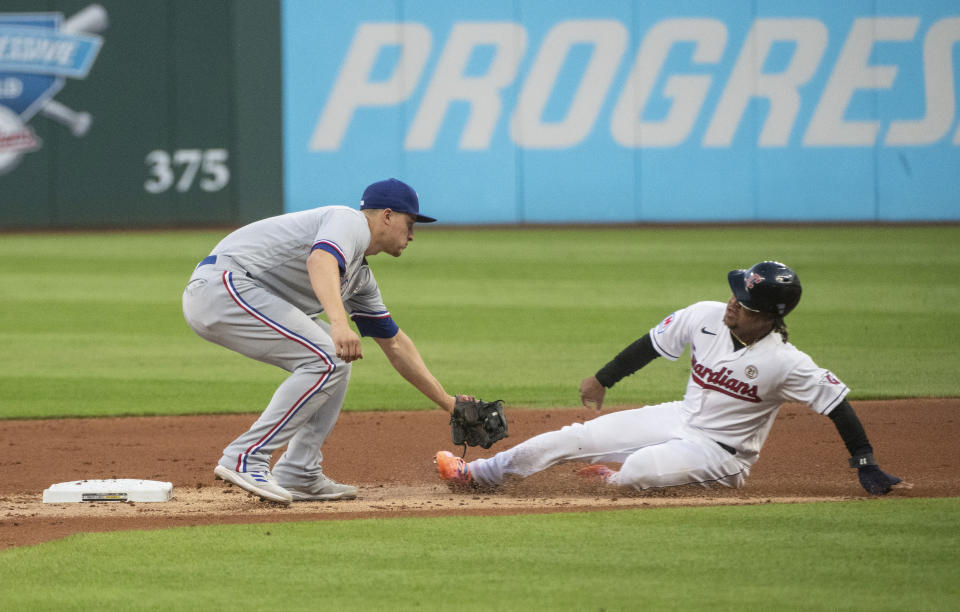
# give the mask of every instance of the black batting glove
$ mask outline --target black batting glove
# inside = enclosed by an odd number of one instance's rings
[[[873,495],[885,495],[892,489],[893,485],[900,483],[901,479],[883,472],[879,467],[874,465],[858,468],[858,476],[860,483],[867,492]]]
[[[879,468],[871,452],[854,456],[850,460],[850,466],[858,468],[858,478],[861,485],[870,495],[884,495],[890,492],[893,486],[901,482],[900,478],[887,474]]]

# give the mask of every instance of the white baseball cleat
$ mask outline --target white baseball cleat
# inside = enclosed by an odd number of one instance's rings
[[[293,500],[291,493],[278,485],[269,471],[237,472],[218,464],[214,471],[215,476],[223,480],[231,483],[265,500],[287,504]]]
[[[293,501],[329,501],[355,499],[358,494],[358,489],[353,486],[340,483],[322,474],[319,479],[311,485],[307,486],[297,486],[291,485],[283,487],[292,495]]]

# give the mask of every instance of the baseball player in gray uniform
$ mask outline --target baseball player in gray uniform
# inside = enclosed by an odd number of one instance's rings
[[[214,471],[215,475],[267,500],[281,502],[356,498],[357,488],[331,480],[323,474],[321,446],[339,416],[348,384],[352,362],[362,357],[361,339],[348,323],[352,318],[361,335],[373,338],[396,370],[425,396],[449,413],[455,402],[428,369],[410,338],[393,321],[365,258],[383,252],[398,257],[413,239],[415,222],[429,223],[436,220],[420,214],[417,192],[400,180],[390,179],[370,184],[363,193],[360,210],[344,206],[329,206],[277,216],[252,223],[229,234],[198,264],[183,293],[183,312],[190,327],[204,339],[290,372],[252,427],[226,447]],[[271,455],[286,444],[287,448],[270,471]],[[315,318],[322,311],[330,322]]]
[[[598,462],[580,470],[580,475],[614,485],[644,489],[696,484],[706,487],[714,483],[733,488],[741,488],[758,456],[783,401],[801,402],[832,420],[851,455],[850,466],[857,469],[861,486],[872,495],[886,494],[893,488],[911,487],[879,469],[863,426],[846,398],[849,389],[833,373],[817,366],[811,358],[788,342],[784,317],[800,302],[801,284],[795,272],[780,262],[763,261],[748,269],[729,271],[728,280],[732,293],[727,303],[703,301],[671,314],[580,385],[581,403],[601,409],[605,390],[659,356],[675,361],[690,347],[691,370],[683,400],[612,413],[534,437],[492,457],[467,463],[445,450],[435,456],[441,478],[459,485],[497,486],[509,475],[526,477],[559,462],[572,460]],[[616,472],[601,462],[622,464]]]

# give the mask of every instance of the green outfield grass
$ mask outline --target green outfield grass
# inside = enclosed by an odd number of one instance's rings
[[[848,503],[636,510],[574,514],[266,524],[91,534],[0,552],[0,610],[129,609],[437,610],[606,609],[946,610],[960,607],[957,573],[960,500],[880,499]],[[955,369],[960,305],[960,226],[926,227],[519,229],[427,229],[399,260],[381,255],[370,260],[389,307],[446,387],[529,408],[576,404],[578,382],[673,310],[700,299],[727,299],[726,270],[774,257],[795,266],[806,288],[801,305],[788,319],[793,341],[853,387],[853,399],[960,395]],[[187,329],[180,313],[180,293],[193,267],[224,233],[188,232],[0,235],[0,418],[243,412],[259,412],[285,373],[204,342]],[[431,409],[393,370],[368,339],[364,360],[355,365],[347,410]],[[681,397],[689,360],[657,361],[610,391],[607,402],[626,406]]]
[[[937,227],[731,227],[699,228],[423,229],[399,260],[382,254],[370,260],[394,319],[416,342],[428,364],[450,392],[466,392],[518,406],[541,407],[576,404],[578,382],[675,309],[703,299],[727,300],[726,271],[772,257],[796,268],[805,288],[800,306],[788,319],[792,341],[852,387],[852,399],[960,395],[957,377],[960,303],[960,226]],[[0,418],[235,412],[259,412],[285,373],[200,340],[183,323],[179,294],[193,267],[226,232],[184,231],[180,232],[19,234],[0,236],[0,388]],[[355,365],[346,410],[428,409],[432,407],[394,372],[371,340],[364,340],[365,359]],[[610,404],[633,405],[680,398],[689,365],[685,356],[678,364],[659,360],[613,389],[607,397]]]
[[[960,515],[960,499],[912,500],[879,499],[844,503],[646,510],[503,517],[463,517],[268,524],[81,535],[31,548],[11,549],[0,553],[0,608],[7,610],[121,609],[126,610],[409,610],[939,610],[960,607],[960,536],[955,528]]]

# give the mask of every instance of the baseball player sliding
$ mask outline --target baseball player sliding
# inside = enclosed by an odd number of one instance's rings
[[[226,236],[196,268],[183,294],[183,310],[187,323],[201,337],[247,356],[282,368],[290,372],[253,426],[226,447],[213,473],[266,500],[281,502],[356,498],[357,488],[331,480],[323,472],[321,446],[337,420],[348,385],[352,362],[363,357],[360,337],[349,327],[351,318],[362,336],[372,336],[396,370],[429,399],[450,413],[456,403],[428,369],[410,338],[398,327],[385,306],[366,257],[385,252],[398,258],[413,238],[415,222],[428,223],[436,220],[420,214],[418,196],[412,188],[395,178],[370,184],[363,193],[360,210],[344,206],[330,206],[259,220]],[[270,460],[274,451],[288,445],[271,473]],[[320,311],[326,313],[329,323],[314,318]]]
[[[851,455],[850,466],[857,469],[861,486],[875,496],[911,486],[879,469],[864,429],[846,398],[849,388],[789,342],[784,317],[800,302],[801,284],[793,270],[781,263],[766,260],[746,270],[729,271],[728,280],[732,293],[727,303],[703,301],[673,313],[579,385],[582,403],[601,409],[606,389],[660,356],[676,361],[689,345],[692,365],[684,400],[607,414],[581,424],[577,423],[532,438],[492,457],[467,463],[445,450],[435,455],[441,478],[457,485],[497,486],[509,475],[526,477],[557,463],[570,460],[598,462],[582,469],[579,475],[613,485],[645,489],[697,484],[707,487],[713,483],[735,488],[742,487],[765,441],[781,404],[786,401],[802,402],[832,420]],[[611,470],[600,462],[621,463],[619,471]]]

